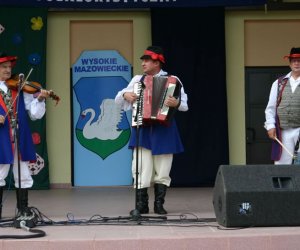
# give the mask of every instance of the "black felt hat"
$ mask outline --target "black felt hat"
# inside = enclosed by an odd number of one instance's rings
[[[285,59],[300,58],[300,49],[298,46],[297,48],[293,47],[291,50],[289,55],[284,56],[284,60]]]
[[[4,52],[0,52],[0,63],[2,63],[10,61],[12,62],[12,66],[15,66],[17,58],[16,56],[9,56]]]
[[[147,59],[158,60],[163,63],[165,63],[165,59],[163,53],[163,49],[161,47],[157,46],[149,46],[144,52],[144,54],[139,58],[142,59]]]

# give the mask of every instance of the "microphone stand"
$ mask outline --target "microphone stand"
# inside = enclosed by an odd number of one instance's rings
[[[14,130],[15,146],[15,151],[17,147],[17,157],[18,163],[17,161],[18,173],[18,183],[19,191],[21,188],[21,171],[20,160],[21,162],[20,155],[20,147],[19,139],[20,141],[19,131],[18,114],[19,102],[19,98],[23,85],[23,78],[19,77],[18,93],[17,94],[16,99],[17,97],[16,103],[15,122],[16,122]],[[17,192],[17,203],[21,206],[21,191]],[[20,211],[18,211],[17,215],[21,215]],[[21,77],[21,74],[20,75]]]
[[[26,214],[26,212],[22,211],[22,207],[21,182],[21,167],[20,146],[20,135],[18,119],[19,100],[21,92],[23,88],[24,84],[24,75],[20,73],[19,78],[18,92],[16,96],[16,108],[15,116],[16,124],[14,129],[15,147],[15,151],[16,149],[18,150],[14,152],[14,160],[15,158],[15,153],[17,153],[17,157],[18,179],[18,189],[19,189],[17,193],[17,204],[19,204],[19,207],[17,206],[18,211],[14,220],[14,226],[17,228],[23,228],[22,223],[26,226],[30,227],[30,228],[34,226],[33,222],[34,215]]]
[[[137,125],[136,128],[136,144],[135,149],[136,147],[136,151],[135,172],[135,209],[130,211],[130,215],[132,216],[133,220],[137,220],[142,216],[137,208],[138,196],[139,168],[139,146],[140,142],[139,135],[140,131],[139,130],[140,125],[139,123],[139,119],[138,119],[141,115],[141,101],[143,94],[143,93],[145,86],[143,82],[140,82],[141,86],[141,90],[138,97],[137,98],[136,102],[137,110],[134,119]]]
[[[138,209],[137,210],[138,194],[138,188],[139,170],[139,163],[138,165],[139,159],[138,160],[139,154],[139,123],[137,120],[136,133],[136,154],[135,169],[136,167],[135,176],[135,209],[130,211],[130,214],[134,220],[138,220],[141,216],[141,215]],[[139,103],[137,103],[137,111],[135,119],[137,119],[138,116],[140,112]],[[138,102],[140,102],[140,97],[138,97]]]
[[[137,221],[142,219],[145,218],[153,218],[157,219],[157,218],[166,220],[168,218],[165,216],[142,216],[137,208],[138,197],[138,193],[139,173],[139,159],[140,135],[140,126],[139,122],[138,117],[141,116],[141,101],[145,87],[145,85],[142,80],[141,83],[141,90],[138,97],[137,98],[136,103],[137,101],[137,111],[134,120],[137,124],[136,129],[136,147],[135,145],[136,150],[135,173],[135,209],[134,209],[130,211],[130,215],[131,215],[133,220]]]

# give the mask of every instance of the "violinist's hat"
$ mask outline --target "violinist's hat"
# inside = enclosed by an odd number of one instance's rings
[[[6,62],[11,61],[12,65],[12,67],[15,66],[17,58],[16,56],[9,56],[5,53],[4,52],[0,52],[0,63],[2,63]]]
[[[290,54],[285,56],[284,55],[284,59],[287,59],[300,58],[300,50],[299,46],[298,48],[292,47],[294,48],[291,48]]]

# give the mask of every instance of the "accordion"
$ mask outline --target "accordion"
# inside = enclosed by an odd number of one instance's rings
[[[143,80],[134,84],[134,93],[138,96],[137,100],[133,103],[132,114],[132,126],[143,125],[150,125],[155,123],[159,123],[164,125],[168,125],[174,114],[176,109],[171,107],[167,107],[164,103],[168,96],[172,96],[176,97],[180,96],[181,85],[176,77],[170,76],[163,76],[157,77],[149,76],[145,76]]]

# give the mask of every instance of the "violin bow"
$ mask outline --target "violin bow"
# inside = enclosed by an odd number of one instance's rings
[[[23,88],[23,87],[26,83],[33,70],[33,68],[31,68],[26,77],[24,81],[23,82],[21,89]]]
[[[274,137],[277,142],[281,145],[283,149],[285,149],[286,152],[293,158],[294,158],[294,156],[283,144],[276,136]]]

